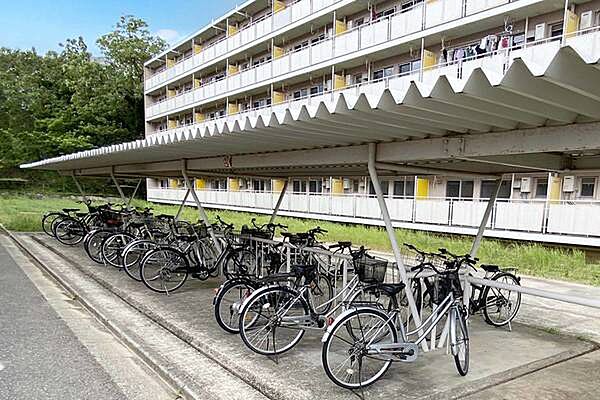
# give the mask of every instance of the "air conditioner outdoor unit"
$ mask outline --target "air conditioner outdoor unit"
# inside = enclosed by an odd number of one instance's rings
[[[344,179],[343,182],[343,187],[346,191],[347,190],[351,188],[351,183],[350,179]]]
[[[575,176],[565,176],[563,179],[563,192],[567,193],[571,193],[575,191]]]
[[[535,27],[535,31],[534,40],[536,41],[541,40],[545,38],[546,30],[546,23],[540,23],[542,24],[537,24]]]
[[[525,177],[521,178],[521,187],[520,189],[521,193],[527,193],[531,192],[531,182],[532,178],[530,177]]]
[[[593,11],[586,11],[581,14],[580,20],[580,24],[579,29],[585,29],[590,28],[592,27]]]

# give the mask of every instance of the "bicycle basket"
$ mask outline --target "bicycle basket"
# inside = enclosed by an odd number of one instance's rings
[[[388,262],[387,260],[374,257],[367,254],[365,254],[353,260],[354,264],[355,272],[358,276],[360,281],[368,284],[383,283],[386,277]]]

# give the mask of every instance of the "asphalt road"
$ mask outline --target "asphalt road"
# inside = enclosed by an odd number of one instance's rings
[[[54,310],[0,243],[0,399],[59,399],[63,400],[74,399],[124,399],[127,398],[107,373]]]

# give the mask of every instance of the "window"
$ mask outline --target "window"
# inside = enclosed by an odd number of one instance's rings
[[[410,197],[414,196],[414,178],[409,178],[405,180],[394,181],[393,192],[394,196],[406,197]]]
[[[167,189],[169,186],[168,180],[160,180],[159,183],[159,187],[163,189]]]
[[[592,177],[581,178],[581,184],[580,197],[594,197],[595,191],[596,178]]]
[[[548,179],[546,178],[540,178],[536,179],[536,185],[535,198],[546,198],[548,193]]]
[[[320,85],[314,86],[310,88],[310,94],[312,95],[316,95],[322,93],[323,93],[323,86],[321,83]]]
[[[307,186],[306,185],[306,181],[300,180],[294,180],[292,183],[294,193],[306,193]]]
[[[389,9],[382,12],[376,13],[374,19],[375,20],[391,15],[395,13],[395,7],[393,7]]]
[[[308,89],[304,88],[305,89],[296,90],[298,91],[293,92],[293,99],[299,99],[304,98],[308,96]]]
[[[490,199],[495,189],[496,182],[492,180],[485,180],[481,182],[480,194],[480,198],[485,199]],[[501,184],[500,190],[498,194],[498,198],[510,198],[511,192],[511,182],[507,180],[503,180]]]
[[[310,180],[309,183],[309,192],[312,193],[322,193],[322,181],[320,180]]]
[[[384,196],[387,196],[389,192],[389,181],[383,180],[379,182]],[[369,194],[371,195],[375,195],[376,193],[373,185],[371,181],[369,183]]]
[[[408,73],[412,71],[419,70],[420,68],[420,60],[416,60],[410,62],[404,63],[399,65],[399,70],[400,74],[404,74]]]
[[[550,26],[550,36],[553,37],[557,37],[562,35],[563,33],[563,22],[561,22]]]
[[[380,79],[394,75],[393,74],[394,70],[393,66],[391,66],[375,71],[373,74],[373,79]]]
[[[409,9],[413,7],[418,4],[423,2],[423,0],[410,0],[403,2],[401,5],[401,10],[404,11]]]
[[[446,188],[446,198],[454,198],[467,199],[473,197],[473,193],[474,181],[463,181],[456,180],[452,181],[447,181]]]

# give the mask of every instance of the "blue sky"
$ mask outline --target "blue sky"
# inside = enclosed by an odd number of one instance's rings
[[[128,14],[143,18],[149,23],[151,31],[160,35],[170,43],[193,32],[243,1],[241,0],[122,0],[3,0],[0,16],[0,47],[27,49],[35,47],[39,54],[51,50],[59,50],[59,44],[67,38],[83,36],[94,55],[100,55],[95,43],[96,38],[112,29],[121,15]]]

